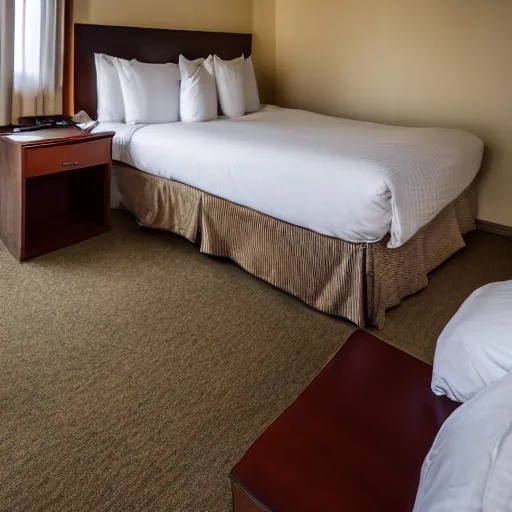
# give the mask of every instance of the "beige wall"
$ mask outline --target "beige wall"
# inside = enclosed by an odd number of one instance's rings
[[[253,0],[252,17],[253,49],[253,54],[255,69],[258,79],[258,83],[262,102],[269,103],[275,103],[275,94],[276,84],[275,80],[276,66],[276,26],[275,22],[276,6],[276,0]]]
[[[276,47],[277,97],[280,104],[348,117],[399,124],[448,126],[470,130],[484,139],[488,148],[488,155],[480,187],[480,218],[512,226],[512,29],[512,0],[276,0]]]
[[[139,26],[166,28],[236,32],[252,32],[252,0],[74,0],[74,14],[75,22],[82,23]]]

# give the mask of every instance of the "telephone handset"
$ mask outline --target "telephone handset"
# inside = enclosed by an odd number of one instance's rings
[[[75,126],[75,124],[69,116],[59,115],[54,115],[50,116],[38,116],[20,117],[19,122],[20,126],[13,128],[13,132],[27,132],[50,128],[68,127]]]

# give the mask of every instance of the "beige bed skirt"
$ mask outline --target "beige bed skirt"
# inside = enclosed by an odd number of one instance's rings
[[[470,188],[445,209],[406,244],[398,249],[387,249],[385,240],[378,243],[350,243],[283,222],[258,212],[211,195],[181,183],[147,174],[131,167],[116,165],[115,172],[123,206],[133,214],[141,225],[174,232],[199,245],[201,252],[215,256],[230,258],[251,274],[297,297],[318,310],[348,319],[361,327],[371,324],[380,328],[384,326],[386,309],[398,305],[403,298],[420,290],[428,284],[427,274],[464,246],[463,234],[475,228],[475,200]]]

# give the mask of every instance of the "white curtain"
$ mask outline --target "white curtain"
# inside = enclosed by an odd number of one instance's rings
[[[5,71],[12,81],[11,92],[11,121],[15,124],[21,116],[48,115],[62,113],[64,21],[64,0],[0,0],[1,3],[14,5],[14,30],[4,39],[13,41],[14,57],[9,65],[9,59],[5,59]],[[3,61],[0,65],[4,75],[4,66]]]
[[[13,75],[14,63],[14,23],[15,17],[13,0],[0,0],[0,126],[11,124],[12,100],[12,90],[14,74]]]

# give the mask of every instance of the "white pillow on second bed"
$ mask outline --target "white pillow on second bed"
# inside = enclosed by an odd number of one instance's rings
[[[223,114],[227,117],[239,117],[259,110],[261,107],[252,56],[247,59],[243,56],[230,61],[224,61],[217,56],[191,61],[180,55],[179,66],[171,63],[163,64],[150,64],[140,62],[134,59],[130,61],[102,54],[95,54],[96,71],[97,75],[98,117],[99,122],[125,122],[129,124],[146,124],[169,123],[180,121],[189,122],[207,121],[218,117],[217,95]]]
[[[432,389],[437,395],[445,395],[456,401],[465,402],[512,370],[512,280],[486,285],[471,294],[447,325],[439,338],[436,348],[433,370]]]
[[[217,92],[214,70],[213,57],[209,56],[206,60],[202,58],[191,61],[180,55],[179,60],[179,65],[181,76],[180,99],[180,117],[183,122],[199,122],[211,120],[217,118],[218,113]]]
[[[178,65],[172,63],[162,64],[154,64],[142,63],[136,60],[128,61],[118,60],[117,65],[122,91],[125,110],[126,124],[150,124],[179,122],[180,71]]]
[[[250,56],[245,60],[244,75],[245,94],[246,102],[246,112],[251,113],[256,112],[260,110],[261,106],[257,83],[252,56]]]
[[[220,105],[223,113],[227,117],[240,117],[248,113],[257,112],[260,108],[260,103],[252,57],[245,59],[243,55],[236,59],[229,61],[224,60],[215,55],[214,58],[214,68]]]
[[[94,54],[95,59],[97,82],[97,118],[99,122],[125,122],[125,111],[120,80],[118,72],[118,64],[121,59],[103,54]]]
[[[230,61],[225,61],[214,55],[214,67],[220,106],[224,115],[229,118],[245,116],[246,110],[245,87],[245,69],[243,56]]]

